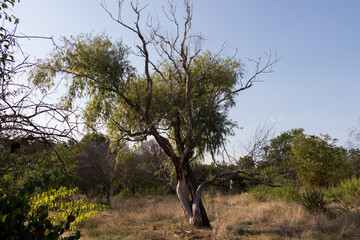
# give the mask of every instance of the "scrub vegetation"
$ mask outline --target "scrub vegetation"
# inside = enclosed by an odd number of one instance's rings
[[[166,16],[176,31],[172,36],[153,21],[143,24],[144,8],[133,2],[130,7],[136,17],[134,22],[126,23],[121,18],[124,1],[120,1],[115,14],[103,4],[104,11],[124,29],[137,38],[136,49],[131,49],[121,41],[114,41],[105,34],[98,35],[82,34],[63,39],[46,58],[30,63],[27,56],[15,60],[15,53],[21,50],[15,28],[21,21],[9,13],[15,5],[16,0],[4,0],[0,7],[0,17],[4,19],[4,25],[0,29],[1,54],[0,65],[0,239],[262,239],[360,239],[360,213],[360,134],[358,128],[352,131],[351,147],[339,146],[337,140],[326,134],[318,136],[306,134],[303,128],[292,129],[273,136],[271,126],[265,125],[259,127],[244,148],[244,154],[240,157],[229,156],[225,148],[227,137],[233,135],[236,124],[229,116],[229,112],[237,103],[236,96],[254,86],[264,74],[272,72],[272,67],[280,59],[269,51],[263,59],[249,61],[247,66],[234,56],[225,56],[223,49],[214,53],[203,49],[203,37],[192,32],[192,3],[185,0],[183,7],[186,16],[179,18],[175,5],[170,2]],[[134,53],[143,59],[144,73],[139,73],[129,60],[129,55]],[[60,88],[67,90],[55,104],[49,97]],[[18,74],[27,74],[28,82],[18,82]],[[84,109],[76,107],[78,99],[84,104]],[[219,155],[224,155],[224,161],[215,160]],[[75,134],[81,134],[81,139],[75,139]],[[207,164],[207,157],[212,158],[212,163]],[[37,37],[47,41],[53,38]]]

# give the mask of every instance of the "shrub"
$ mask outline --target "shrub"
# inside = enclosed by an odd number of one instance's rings
[[[355,177],[341,181],[338,185],[327,188],[326,192],[325,193],[326,198],[334,202],[336,202],[345,205],[358,205],[360,201],[360,179],[359,179]]]
[[[326,212],[327,210],[327,206],[329,203],[325,198],[325,193],[320,190],[316,189],[312,189],[310,190],[306,190],[304,194],[302,196],[302,205],[309,211],[314,213],[315,212]]]
[[[250,192],[250,196],[257,200],[262,201],[264,201],[268,199],[270,195],[270,187],[263,185],[259,185],[250,189],[249,194]]]
[[[251,188],[249,194],[255,199],[261,201],[265,201],[270,199],[274,199],[278,201],[297,202],[302,198],[301,197],[299,190],[301,189],[298,187],[289,186],[279,187],[271,187],[264,185],[258,185],[258,186]]]
[[[59,189],[46,192],[35,195],[35,189],[45,183],[38,180],[33,180],[25,183],[23,186],[13,193],[5,193],[6,187],[0,188],[0,239],[58,239],[68,230],[76,230],[75,223],[97,214],[97,210],[105,208],[105,206],[90,204],[84,204],[80,201],[62,202],[56,202],[56,200],[69,197],[77,191],[77,189],[67,189],[63,187]],[[62,237],[62,239],[80,239],[80,232],[78,231],[72,236]],[[50,210],[58,213],[53,216],[49,215]]]
[[[300,189],[299,187],[289,186],[286,186],[282,187],[272,188],[271,191],[275,198],[280,201],[293,202],[298,202],[301,198]]]

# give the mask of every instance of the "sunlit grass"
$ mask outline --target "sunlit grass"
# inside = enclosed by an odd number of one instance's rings
[[[157,196],[114,200],[114,209],[102,213],[81,223],[79,227],[82,233],[82,239],[185,239],[312,239],[360,239],[360,213],[358,207],[345,211],[333,211],[331,215],[322,213],[312,214],[305,210],[303,206],[297,203],[274,201],[260,201],[256,200],[248,194],[234,195],[223,195],[219,194],[212,197],[208,196],[205,204],[213,229],[195,229],[188,225],[176,196]]]

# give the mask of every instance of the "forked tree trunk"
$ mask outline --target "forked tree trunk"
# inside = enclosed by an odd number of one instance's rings
[[[197,180],[196,180],[193,172],[189,164],[186,164],[186,179],[188,183],[189,191],[191,195],[192,199],[192,209],[194,213],[195,209],[197,212],[200,211],[201,219],[201,226],[204,227],[210,227],[210,223],[208,218],[207,213],[201,199],[202,195],[202,193],[198,191],[199,186],[203,184],[199,184]],[[194,215],[197,216],[197,214]]]
[[[207,214],[201,200],[201,191],[195,193],[193,189],[194,189],[194,185],[190,187],[189,191],[192,196],[192,202],[189,198],[187,194],[186,189],[188,185],[185,176],[182,172],[181,176],[179,173],[178,178],[176,192],[185,214],[190,224],[197,227],[210,227],[210,224],[208,219]],[[194,184],[190,183],[188,184],[192,185]]]

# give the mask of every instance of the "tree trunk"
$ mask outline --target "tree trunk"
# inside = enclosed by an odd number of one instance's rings
[[[178,176],[177,188],[176,189],[177,195],[185,214],[190,224],[193,224],[193,216],[191,207],[191,203],[186,193],[186,182],[185,177],[183,174],[182,176]]]
[[[185,177],[185,174],[182,172],[178,173],[178,179],[176,191],[180,202],[189,223],[194,226],[199,227],[211,227],[204,207],[201,200],[201,190],[199,193],[195,193],[193,189],[194,189],[193,185],[190,179],[192,176]],[[189,191],[192,197],[192,202],[189,198],[186,192],[186,187],[189,186]],[[188,185],[186,179],[189,179],[189,183]],[[186,174],[189,175],[189,172]]]
[[[211,227],[210,224],[207,214],[207,213],[201,199],[202,192],[198,192],[197,189],[199,185],[199,184],[195,179],[194,174],[189,164],[187,164],[186,167],[186,177],[191,195],[192,199],[192,209],[194,216],[194,218],[201,218],[201,220],[197,220],[198,224],[194,224],[202,227]]]
[[[113,188],[111,185],[109,189],[107,189],[107,203],[109,206],[110,208],[111,206],[111,199],[113,195]]]

